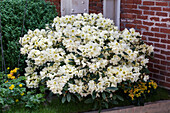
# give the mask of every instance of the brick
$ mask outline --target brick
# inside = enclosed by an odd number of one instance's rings
[[[127,18],[132,19],[136,18],[136,15],[128,13],[129,14],[126,13],[124,13],[120,15],[122,19],[123,18]]]
[[[151,9],[149,7],[145,6],[139,6],[139,9],[147,10]]]
[[[149,28],[147,26],[141,25],[137,25],[137,29],[143,29],[148,30]]]
[[[148,37],[148,40],[151,41],[155,42],[159,42],[159,39],[158,38],[154,38]]]
[[[156,12],[156,15],[161,16],[166,16],[167,18],[168,13],[162,12]]]
[[[166,82],[170,82],[170,77],[166,77]]]
[[[155,52],[159,53],[160,51],[160,49],[154,48],[154,52]]]
[[[164,71],[160,71],[160,74],[165,76],[169,76],[170,74],[170,72]]]
[[[160,11],[161,11],[161,7],[151,7],[151,10]]]
[[[166,34],[156,33],[155,32],[155,37],[166,38]]]
[[[132,9],[133,8],[137,8],[137,5],[135,4],[129,4],[127,5],[123,5],[123,8],[128,8]]]
[[[159,84],[163,86],[170,87],[170,83],[166,82],[159,81]]]
[[[151,26],[155,24],[153,22],[143,21],[143,24],[146,25]]]
[[[167,27],[167,24],[165,23],[155,23],[156,26],[165,27]]]
[[[170,29],[162,28],[160,30],[161,32],[170,34]]]
[[[154,63],[154,68],[156,68],[160,70],[166,70],[166,66],[155,64]]]
[[[169,46],[168,44],[167,49],[170,49],[170,45]]]
[[[153,77],[160,80],[164,80],[165,82],[165,76],[161,76],[157,74],[153,74]]]
[[[170,8],[163,8],[163,12],[164,11],[170,12]]]
[[[155,43],[154,42],[154,46],[160,48],[166,48],[166,45],[165,44]]]
[[[170,22],[170,18],[162,18],[161,21],[164,22]]]
[[[144,36],[142,36],[142,40],[145,40],[145,42],[147,38]]]
[[[154,11],[144,11],[143,14],[148,15],[154,15]]]
[[[138,24],[142,24],[142,21],[141,20],[137,20],[135,19],[133,23]]]
[[[161,39],[161,42],[164,43],[170,44],[170,40],[166,39]]]
[[[152,36],[154,36],[154,33],[150,32],[143,32],[143,35]]]
[[[168,35],[168,39],[170,39],[170,35]]]
[[[154,2],[152,1],[143,1],[143,5],[154,5]]]
[[[135,28],[136,25],[134,24],[126,24],[126,27],[133,28]]]
[[[168,6],[168,2],[164,2],[160,1],[162,2],[156,2],[156,5],[159,6]]]
[[[170,51],[166,50],[168,51],[162,50],[161,49],[161,54],[170,55]]]
[[[155,63],[160,64],[160,60],[155,58],[154,59],[150,59],[150,62],[154,63],[155,65]]]
[[[150,20],[153,21],[154,20],[155,21],[159,21],[159,17],[150,17]]]
[[[170,62],[166,61],[161,61],[162,66],[163,65],[165,65],[169,66],[170,64]]]
[[[157,27],[153,27],[152,26],[151,31],[154,31],[159,32],[159,28]]]
[[[143,19],[145,20],[149,17],[148,16],[137,15],[138,20],[139,19]]]

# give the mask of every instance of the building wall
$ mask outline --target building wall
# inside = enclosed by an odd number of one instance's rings
[[[103,0],[89,0],[89,13],[103,13]],[[61,4],[61,0],[47,0],[45,1],[49,1],[55,5],[56,5],[56,6],[57,11],[60,17],[61,14],[61,6],[60,8]]]
[[[155,80],[161,85],[170,89],[170,0],[121,0],[121,31],[125,28],[130,28],[132,27],[139,31],[143,36],[143,40],[150,45],[152,45],[155,47],[154,51],[155,49],[154,59],[150,59],[149,68],[151,72],[150,76]]]
[[[143,35],[142,39],[147,43],[154,46],[155,50],[154,59],[150,59],[149,68],[151,72],[150,76],[160,85],[170,89],[170,0],[121,0],[121,18],[120,23],[121,23],[120,27],[122,31],[125,28],[134,28],[138,31]],[[89,13],[103,13],[103,0],[89,0]],[[60,0],[49,0],[51,1],[55,4],[60,15]]]

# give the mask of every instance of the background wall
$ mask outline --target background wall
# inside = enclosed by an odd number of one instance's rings
[[[151,72],[150,77],[152,77],[159,85],[163,86],[168,89],[170,89],[170,0],[121,0],[121,18],[120,23],[121,23],[120,27],[122,31],[125,28],[134,28],[138,31],[143,35],[143,40],[150,45],[153,45],[155,48],[155,52],[154,59],[150,59],[149,68]],[[89,13],[103,13],[103,0],[89,0]],[[60,15],[60,4],[61,4],[60,0],[46,0],[52,2],[56,5],[57,11]]]
[[[169,89],[170,89],[170,0],[121,0],[121,31],[125,28],[129,28],[133,27],[143,35],[143,40],[150,45],[153,45],[155,48],[155,52],[154,59],[151,59],[149,65],[149,69],[151,72],[150,76],[155,80],[161,85]]]

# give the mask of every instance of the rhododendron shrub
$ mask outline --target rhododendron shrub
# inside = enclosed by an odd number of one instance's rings
[[[44,83],[49,89],[49,90],[55,94],[61,95],[65,95],[69,94],[67,98],[70,102],[70,94],[77,94],[80,97],[92,96],[94,100],[94,98],[98,98],[102,96],[104,100],[108,101],[108,98],[111,98],[114,93],[118,88],[120,83],[128,81],[132,82],[136,82],[139,80],[146,81],[149,79],[147,65],[149,56],[151,56],[153,52],[153,47],[145,44],[141,39],[141,35],[133,29],[120,31],[118,29],[114,24],[112,20],[104,18],[102,14],[80,14],[76,15],[58,17],[54,18],[53,23],[47,26],[46,29],[37,29],[33,31],[29,30],[27,34],[19,40],[22,46],[21,50],[21,54],[27,55],[27,66],[25,75],[27,79],[26,82],[28,88],[38,88],[40,84]],[[65,101],[65,98],[62,99]]]

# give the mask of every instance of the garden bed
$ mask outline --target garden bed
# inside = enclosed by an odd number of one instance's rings
[[[120,113],[125,112],[130,113],[137,112],[137,110],[143,112],[144,108],[146,110],[151,110],[154,112],[156,108],[160,108],[156,110],[158,111],[162,109],[165,110],[169,110],[167,106],[169,106],[170,104],[170,96],[168,90],[164,89],[159,87],[157,90],[157,94],[154,95],[146,100],[144,101],[148,102],[144,105],[146,106],[135,106],[131,105],[128,100],[121,102],[117,105],[114,105],[109,108],[111,109],[103,110],[101,111],[105,113],[113,112],[117,112],[119,111]],[[35,110],[31,110],[23,107],[21,106],[14,106],[6,113],[31,113],[29,112],[36,113],[40,113],[38,112],[44,113],[48,112],[53,113],[57,112],[58,113],[72,113],[85,112],[89,111],[87,112],[94,113],[98,111],[90,111],[93,109],[93,105],[91,104],[84,104],[83,102],[77,103],[66,103],[62,104],[60,100],[56,99],[53,99],[51,103],[44,105],[42,104],[39,108]],[[146,111],[150,113],[152,112]],[[159,106],[161,107],[156,107]],[[165,113],[167,112],[162,112]],[[165,106],[167,107],[164,107]]]

